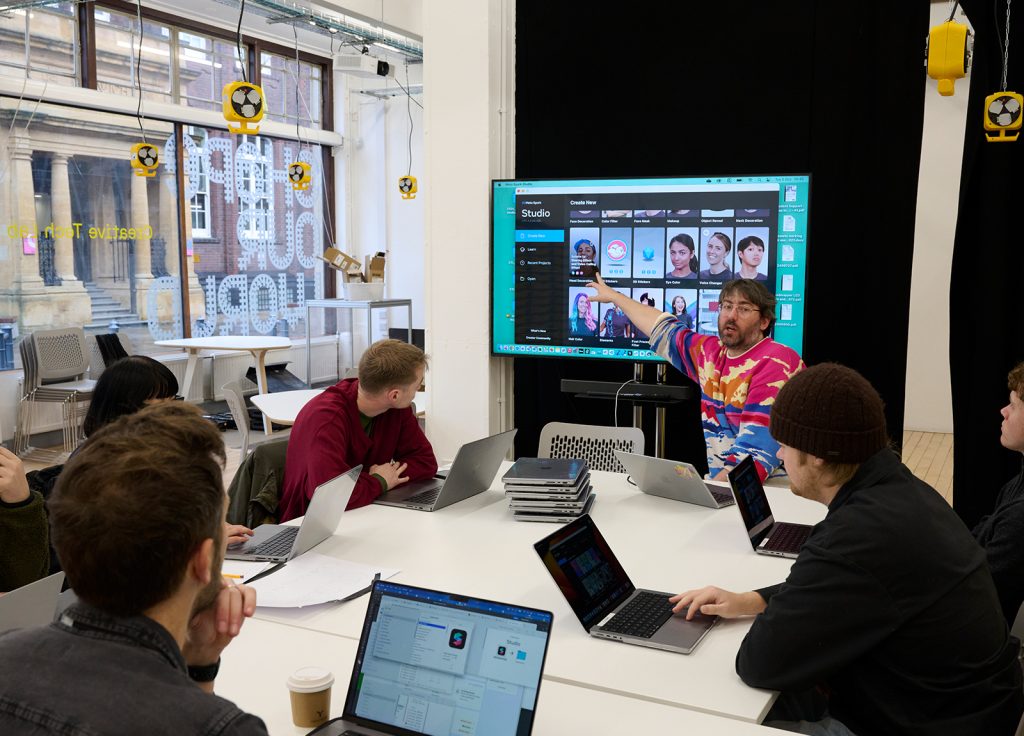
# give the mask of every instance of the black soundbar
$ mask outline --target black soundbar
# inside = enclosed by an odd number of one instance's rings
[[[624,385],[618,382],[594,381],[567,379],[561,379],[561,391],[584,397],[614,399],[617,393],[620,400],[640,402],[675,403],[695,398],[696,392],[692,386],[638,383],[628,383]]]

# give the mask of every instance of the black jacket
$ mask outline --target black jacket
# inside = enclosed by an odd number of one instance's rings
[[[769,607],[756,618],[737,655],[737,673],[751,686],[795,692],[817,687],[828,694],[830,714],[858,734],[891,734],[1007,736],[1013,733],[1024,708],[1021,672],[984,554],[965,526],[937,492],[915,477],[890,450],[883,450],[865,462],[832,501],[825,519],[816,526],[783,584],[761,591]]]
[[[194,736],[265,736],[267,732],[262,720],[244,713],[227,700],[205,692],[189,679],[183,655],[169,632],[153,620],[143,617],[115,617],[79,602],[63,612],[58,621],[46,627],[6,632],[0,638],[0,732],[6,736],[35,736],[45,734],[188,734]]]
[[[1012,625],[1024,599],[1024,470],[1002,488],[997,497],[994,512],[981,519],[972,532],[975,538],[984,549],[1005,617],[1008,625]]]

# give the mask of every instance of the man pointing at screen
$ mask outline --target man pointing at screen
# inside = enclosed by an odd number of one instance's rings
[[[731,469],[748,455],[753,457],[762,480],[778,468],[780,463],[776,455],[779,446],[768,432],[770,408],[779,390],[791,376],[805,366],[796,352],[768,336],[775,319],[775,298],[762,284],[750,279],[735,279],[724,284],[719,299],[718,336],[697,334],[671,315],[633,300],[609,287],[597,273],[596,281],[587,284],[597,292],[590,301],[611,303],[623,311],[636,327],[649,338],[652,349],[697,383],[701,391],[702,425],[707,448],[709,472],[712,478],[724,480]]]

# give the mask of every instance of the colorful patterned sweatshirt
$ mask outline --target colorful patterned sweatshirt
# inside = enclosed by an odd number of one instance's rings
[[[801,357],[793,350],[769,338],[764,339],[738,357],[730,357],[717,336],[699,334],[685,327],[674,317],[666,313],[651,332],[650,343],[654,351],[671,362],[676,368],[698,383],[701,391],[701,414],[710,476],[715,477],[721,470],[732,468],[748,455],[754,456],[762,481],[780,466],[776,455],[780,445],[769,435],[769,411],[779,390],[791,376],[804,367]]]

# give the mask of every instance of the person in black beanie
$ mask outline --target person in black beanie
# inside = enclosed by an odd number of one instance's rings
[[[795,375],[780,391],[771,412],[770,428],[797,495],[826,504],[826,518],[815,526],[783,584],[739,594],[708,586],[672,597],[677,609],[727,617],[756,616],[737,654],[736,672],[750,686],[783,691],[765,724],[811,734],[1012,735],[1024,710],[1024,695],[1016,643],[1010,638],[983,551],[941,495],[912,474],[888,446],[882,399],[858,372],[837,364],[821,364]]]

